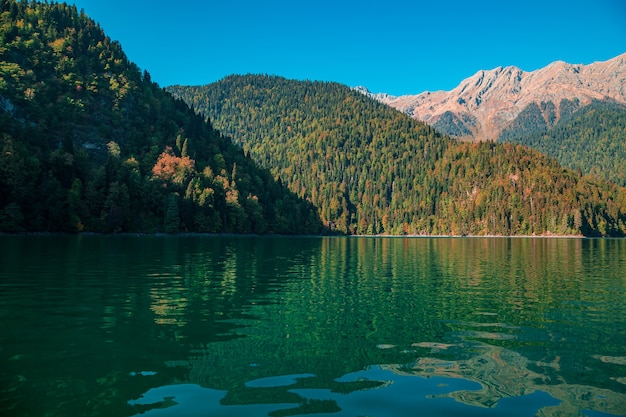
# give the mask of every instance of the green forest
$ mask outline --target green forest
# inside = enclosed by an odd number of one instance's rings
[[[0,232],[106,232],[317,233],[324,232],[316,209],[275,181],[270,172],[261,168],[208,122],[154,83],[147,71],[142,71],[126,57],[119,44],[106,36],[97,24],[74,6],[11,0],[1,0],[0,14]]]
[[[626,192],[623,188],[598,178],[582,176],[581,172],[564,168],[555,160],[522,145],[487,143],[460,143],[438,133],[430,127],[340,84],[327,82],[299,81],[264,75],[228,76],[213,84],[192,87],[172,86],[169,91],[212,120],[213,124],[227,134],[252,157],[299,196],[308,200],[317,207],[324,225],[334,231],[351,234],[508,235],[623,235],[626,230]]]
[[[503,132],[499,140],[528,146],[553,157],[563,165],[573,169],[580,169],[583,173],[614,182],[622,186],[626,186],[626,106],[610,101],[595,101],[588,105],[582,107],[577,103],[564,101],[560,105],[561,118],[555,123],[546,123],[538,105],[530,106],[522,112],[511,127]]]
[[[63,232],[222,233],[451,235],[552,235],[623,236],[626,231],[626,190],[604,179],[564,168],[556,160],[521,145],[485,143],[475,144],[460,143],[339,83],[296,81],[274,76],[231,76],[208,86],[162,88],[126,57],[119,43],[111,40],[94,21],[71,5],[28,1],[1,0],[0,15],[0,232]]]

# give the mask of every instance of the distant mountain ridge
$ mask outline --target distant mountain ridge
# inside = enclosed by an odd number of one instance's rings
[[[626,52],[610,60],[587,65],[566,63],[562,61],[556,61],[543,68],[528,73],[515,66],[500,67],[490,70],[482,70],[461,82],[457,87],[450,91],[425,92],[415,95],[392,96],[387,94],[373,94],[360,86],[355,89],[405,113],[414,118],[426,122],[442,132],[464,139],[481,140],[498,140],[502,131],[511,125],[514,121],[528,106],[535,105],[552,111],[542,112],[552,125],[560,119],[563,104],[567,104],[567,109],[571,109],[571,103],[581,106],[589,105],[593,100],[613,101],[619,103],[626,103]]]

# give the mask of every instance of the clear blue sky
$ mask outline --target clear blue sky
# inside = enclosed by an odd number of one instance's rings
[[[318,0],[267,1],[257,0],[66,0],[73,3],[101,25],[108,36],[120,42],[129,58],[152,75],[153,80],[164,86],[175,84],[200,85],[214,82],[230,74],[262,73],[300,79],[335,81],[352,86],[362,85],[374,92],[385,92],[397,95],[452,89],[461,81],[479,70],[512,65],[531,72],[556,60],[585,64],[606,60],[626,52],[626,0],[457,1],[433,0],[426,2],[416,0],[346,1]]]

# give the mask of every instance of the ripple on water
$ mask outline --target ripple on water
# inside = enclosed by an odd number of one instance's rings
[[[375,346],[379,349],[384,349],[384,350],[388,349],[392,349],[396,347],[396,345],[392,344],[378,344]]]
[[[299,379],[311,378],[317,376],[313,374],[296,374],[294,375],[288,375],[267,377],[253,380],[245,383],[246,386],[251,388],[272,387],[279,387],[292,385],[297,383]]]
[[[605,363],[608,363],[620,365],[626,365],[626,356],[615,356],[597,355],[593,355],[592,357],[601,361]]]

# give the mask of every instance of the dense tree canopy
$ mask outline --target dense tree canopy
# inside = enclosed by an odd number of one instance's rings
[[[626,194],[624,189],[603,181],[583,177],[572,171],[565,169],[554,160],[522,146],[494,144],[462,144],[441,135],[428,126],[344,86],[334,83],[287,80],[281,77],[248,75],[228,77],[211,85],[193,87],[172,86],[167,89],[210,118],[216,127],[227,133],[263,166],[268,168],[294,192],[312,202],[329,228],[346,233],[371,234],[411,234],[540,235],[551,234],[622,235],[626,229]]]
[[[118,43],[105,36],[100,27],[74,6],[10,0],[1,0],[0,12],[0,231],[85,231],[108,232],[132,231],[149,232],[171,231],[197,232],[298,233],[320,233],[321,224],[314,208],[277,183],[267,170],[261,169],[206,121],[151,81],[150,75],[128,60]]]
[[[626,186],[626,106],[610,101],[596,101],[573,112],[569,109],[572,104],[564,101],[561,105],[561,117],[555,125],[549,126],[545,124],[524,129],[517,129],[517,125],[525,125],[522,119],[504,133],[499,140],[526,145],[555,158],[563,165],[573,169],[579,169],[585,174],[589,174]],[[529,109],[525,114],[532,113],[534,109]]]

